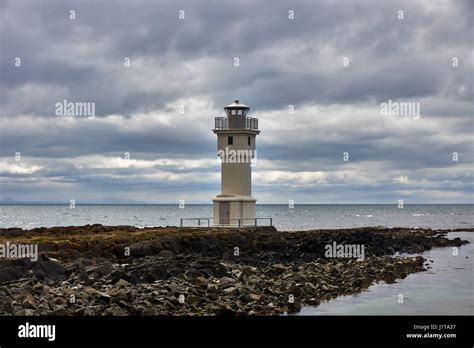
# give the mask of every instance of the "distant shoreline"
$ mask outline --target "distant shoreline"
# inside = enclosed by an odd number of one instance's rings
[[[76,206],[178,206],[178,203],[76,203]],[[335,206],[333,205],[342,206],[397,206],[397,203],[300,203],[302,204],[295,203],[294,206]],[[13,203],[0,203],[0,206],[25,205],[65,206],[69,206],[69,203],[54,203],[17,202]],[[433,205],[474,205],[474,203],[405,203],[404,206]],[[262,204],[257,203],[257,206],[288,206],[288,203],[260,203]],[[212,203],[186,203],[187,206],[212,206]]]

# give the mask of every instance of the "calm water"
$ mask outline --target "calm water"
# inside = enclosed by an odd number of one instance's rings
[[[434,261],[429,265],[433,268],[425,272],[411,274],[406,278],[394,284],[377,284],[372,286],[365,292],[356,295],[339,297],[328,302],[323,303],[317,307],[304,307],[300,314],[305,315],[474,315],[474,233],[466,232],[449,233],[450,238],[460,237],[471,242],[459,248],[457,257],[453,255],[452,247],[436,248],[422,254],[423,258]],[[398,295],[403,294],[403,303],[398,303]]]
[[[300,230],[320,228],[343,228],[365,226],[450,228],[455,227],[474,227],[474,205],[405,205],[403,209],[398,209],[397,205],[296,205],[293,209],[289,209],[287,205],[257,205],[257,217],[272,217],[274,225],[280,230]],[[80,225],[98,223],[105,225],[164,226],[178,226],[181,218],[212,217],[212,205],[186,205],[184,209],[174,205],[77,205],[73,210],[67,205],[0,205],[0,227],[19,227],[27,229],[42,227]]]

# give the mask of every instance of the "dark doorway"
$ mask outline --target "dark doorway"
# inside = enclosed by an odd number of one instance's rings
[[[228,224],[230,223],[229,219],[230,215],[230,203],[228,202],[220,202],[219,205],[219,212],[220,224]]]

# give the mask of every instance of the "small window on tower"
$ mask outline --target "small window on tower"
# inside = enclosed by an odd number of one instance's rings
[[[242,114],[242,110],[238,110],[237,113],[237,115],[241,116]]]
[[[233,145],[233,136],[229,136],[228,139],[228,145]]]
[[[236,110],[234,109],[232,110],[231,111],[231,115],[236,115]]]
[[[248,137],[248,146],[251,146],[251,137]]]

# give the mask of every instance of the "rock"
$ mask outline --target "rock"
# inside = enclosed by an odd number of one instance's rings
[[[62,306],[60,306],[51,312],[50,315],[59,316],[63,316],[70,315],[70,311],[66,308]]]
[[[7,286],[0,286],[0,293],[7,296],[12,296],[12,292],[11,291]]]
[[[200,273],[198,270],[194,269],[188,269],[184,274],[184,278],[189,281],[193,281],[196,277],[197,278]]]
[[[15,312],[14,311],[14,316],[32,316],[34,313],[34,311],[30,309],[22,309]]]
[[[59,262],[50,260],[46,256],[42,255],[38,260],[37,264],[32,268],[33,274],[41,280],[54,280],[52,281],[62,280],[66,279],[67,273],[65,268]]]
[[[37,263],[26,260],[0,260],[0,282],[7,278],[8,284],[0,288],[0,315],[22,314],[29,313],[36,315],[229,315],[275,315],[298,312],[302,305],[316,305],[339,295],[357,292],[382,279],[395,281],[423,268],[424,258],[395,258],[388,256],[396,252],[420,252],[434,247],[458,244],[465,241],[451,242],[440,233],[428,230],[367,228],[325,231],[306,231],[290,233],[278,233],[274,228],[240,229],[207,229],[151,228],[139,229],[134,227],[89,225],[80,227],[32,229],[26,232],[20,229],[0,229],[0,235],[5,236],[10,233],[26,239],[36,236],[49,239],[41,250],[47,250],[48,255],[61,258],[59,262],[42,254]],[[350,259],[325,259],[324,246],[334,242],[341,244],[363,244],[366,248],[366,259],[361,261]],[[123,246],[133,246],[130,258],[123,255]],[[239,256],[232,256],[236,245],[242,250]],[[72,293],[76,298],[75,304],[67,302]],[[185,303],[181,304],[178,299],[179,294],[185,295]],[[288,294],[294,295],[295,302],[289,303]],[[77,235],[85,236],[84,240],[78,240]]]
[[[210,282],[207,286],[207,292],[212,293],[214,293],[218,291],[218,289],[216,285],[214,284],[210,284]]]
[[[201,286],[206,286],[207,288],[208,283],[208,279],[204,277],[196,277],[196,279],[194,281],[196,285]]]
[[[111,296],[110,295],[106,293],[95,289],[91,287],[87,286],[88,287],[85,287],[83,291],[87,294],[90,295],[95,296],[106,301],[110,301]]]
[[[206,295],[209,300],[212,301],[218,301],[219,299],[219,295],[216,293],[210,293]]]
[[[240,279],[240,278],[242,275],[243,274],[242,271],[241,271],[237,269],[238,270],[232,270],[231,272],[232,276],[233,276],[238,279]]]
[[[41,295],[46,296],[49,294],[49,286],[46,285],[40,282],[36,282],[32,289],[32,293]]]
[[[24,271],[20,268],[18,268],[14,266],[7,267],[3,266],[3,268],[0,268],[0,283],[3,283],[13,281],[22,278],[26,270]],[[5,261],[11,261],[9,260],[1,260],[0,265],[1,263],[5,264]]]
[[[79,307],[74,310],[73,315],[78,316],[83,316],[85,314],[86,310],[86,308],[84,307]]]
[[[288,313],[297,313],[301,311],[301,303],[296,301],[292,303],[288,303],[287,309],[288,307]]]
[[[26,294],[28,295],[24,297],[21,303],[21,304],[24,308],[37,309],[37,305],[35,300],[31,294]]]
[[[101,260],[99,265],[94,266],[87,269],[87,274],[90,276],[94,276],[98,278],[103,277],[110,274],[113,269],[113,263],[107,260]]]
[[[204,300],[201,297],[192,295],[189,295],[186,300],[186,302],[191,303],[189,304],[196,306],[194,305],[198,305]]]
[[[111,292],[111,302],[114,303],[118,303],[121,301],[128,302],[132,300],[132,296],[130,292],[127,292],[122,289],[119,290]]]
[[[107,308],[103,311],[101,315],[104,316],[113,316],[116,312],[116,310],[112,308],[108,307],[110,308]]]
[[[119,271],[112,272],[110,276],[110,282],[111,284],[115,284],[122,279],[129,283],[129,284],[131,283],[130,278],[123,270],[117,270]]]
[[[79,281],[88,282],[89,282],[89,277],[85,268],[80,262],[76,262],[73,266],[70,271],[72,273],[76,276]]]
[[[172,251],[168,250],[163,250],[159,252],[158,256],[162,257],[163,258],[172,258],[174,255]]]
[[[283,271],[286,270],[286,266],[280,263],[272,265],[272,269],[277,270]]]
[[[249,295],[251,299],[251,300],[255,301],[259,301],[260,300],[262,296],[257,294],[251,294]]]
[[[127,287],[131,284],[130,283],[123,279],[120,279],[116,284],[115,282],[115,286],[120,287]]]
[[[62,297],[58,297],[53,301],[55,305],[63,305],[63,306],[67,305],[67,301],[63,298]]]
[[[248,276],[252,275],[256,273],[256,268],[254,267],[249,266],[245,266],[241,268],[241,271],[243,275]]]
[[[227,294],[229,294],[234,292],[238,289],[235,287],[228,287],[224,289],[223,292]]]
[[[286,271],[286,267],[282,264],[275,264],[265,270],[265,274],[272,277],[280,275]]]
[[[57,257],[62,260],[73,260],[78,258],[81,257],[81,253],[79,251],[72,249],[68,248],[66,249],[60,249],[57,254]]]
[[[144,316],[154,316],[158,314],[153,310],[154,309],[149,308],[146,308],[142,310],[141,315]]]
[[[228,277],[224,277],[220,279],[219,282],[221,286],[232,285],[236,283],[236,280],[233,278]]]

